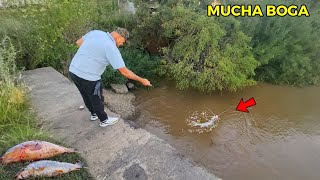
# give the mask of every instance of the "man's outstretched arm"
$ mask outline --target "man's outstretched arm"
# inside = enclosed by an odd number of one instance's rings
[[[142,78],[137,75],[130,70],[125,67],[121,67],[123,68],[119,68],[118,70],[121,74],[129,79],[130,79],[140,82],[142,85],[147,86],[152,86],[148,80],[144,78]]]

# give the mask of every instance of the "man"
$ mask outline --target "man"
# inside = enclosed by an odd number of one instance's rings
[[[77,52],[73,58],[69,68],[70,77],[74,82],[81,94],[86,106],[91,113],[91,120],[94,121],[100,118],[100,126],[103,127],[114,124],[119,120],[115,117],[109,117],[104,110],[104,98],[102,94],[103,87],[101,79],[101,76],[109,64],[115,69],[116,69],[124,76],[128,78],[139,82],[145,86],[151,86],[150,82],[146,79],[142,78],[138,76],[128,69],[126,67],[118,48],[124,44],[129,37],[129,32],[123,28],[117,28],[116,30],[110,33],[97,30],[93,30],[86,34],[76,42],[79,48]]]

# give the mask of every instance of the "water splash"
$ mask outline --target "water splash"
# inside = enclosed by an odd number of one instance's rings
[[[197,132],[198,133],[210,132],[211,131],[216,127],[217,127],[217,123],[219,122],[219,116],[215,114],[211,111],[210,112],[204,111],[198,112],[200,111],[194,111],[190,116],[186,118],[186,123],[192,128],[188,129],[188,132],[193,133]]]

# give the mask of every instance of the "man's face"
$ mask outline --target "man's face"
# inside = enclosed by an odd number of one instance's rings
[[[118,48],[122,46],[123,46],[123,45],[125,42],[126,41],[125,38],[123,38],[122,36],[118,38],[116,42]]]

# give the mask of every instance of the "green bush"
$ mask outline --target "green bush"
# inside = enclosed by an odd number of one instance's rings
[[[158,8],[158,12],[150,15],[146,8],[147,6],[142,4],[138,10],[138,30],[139,34],[150,34],[158,38],[166,37],[168,43],[167,47],[163,48],[163,54],[162,67],[159,72],[170,79],[175,80],[178,88],[183,89],[191,88],[206,92],[217,90],[227,90],[234,91],[240,88],[254,84],[253,76],[255,75],[254,71],[259,64],[254,58],[252,53],[252,49],[249,44],[251,39],[240,30],[240,23],[232,17],[228,18],[209,18],[203,15],[204,11],[200,13],[198,8],[194,8],[190,2],[187,7],[182,4],[173,4],[169,6],[162,6]]]
[[[313,1],[303,0],[279,1],[273,2],[273,4],[299,5],[306,4],[311,15],[310,17],[240,17],[236,18],[230,17],[204,17],[206,8],[203,4],[211,3],[205,0],[200,6],[192,1],[173,1],[169,0],[163,1],[138,2],[137,25],[133,32],[144,35],[138,40],[145,46],[158,43],[153,39],[166,39],[168,44],[161,55],[164,55],[161,72],[171,79],[175,80],[180,89],[192,88],[207,91],[228,89],[233,91],[244,86],[255,84],[253,79],[279,84],[285,84],[303,86],[318,84],[320,79],[319,49],[320,45],[320,25],[318,20],[320,16],[320,4]],[[264,8],[267,2],[260,0],[250,1],[250,4],[259,4]],[[158,3],[157,11],[152,13],[151,7]],[[247,3],[240,0],[227,3],[242,4]],[[223,4],[227,2],[219,1]]]
[[[241,22],[241,26],[245,33],[252,37],[251,44],[255,58],[261,63],[260,67],[256,69],[256,79],[277,84],[281,84],[303,86],[313,85],[319,83],[320,77],[320,55],[319,51],[320,43],[320,24],[318,19],[320,18],[320,4],[315,2],[304,0],[293,0],[284,2],[279,0],[272,4],[284,4],[289,5],[294,4],[298,5],[302,4],[306,4],[311,15],[310,17],[258,17],[254,18],[250,17],[238,18]],[[256,0],[249,3],[253,4],[260,3],[264,8],[267,2],[260,0]]]
[[[31,69],[38,67],[51,66],[61,71],[69,62],[76,50],[75,41],[92,28],[92,20],[95,15],[94,12],[95,5],[94,1],[76,0],[54,0],[52,1],[47,1],[44,3],[36,5],[31,5],[15,8],[0,10],[1,18],[0,23],[6,24],[0,28],[0,35],[5,34],[12,38],[14,43],[19,50],[18,61],[19,65]]]
[[[19,71],[16,65],[15,61],[17,52],[11,42],[10,38],[6,36],[0,41],[0,85],[8,85],[13,86],[14,81],[17,77],[19,73]]]
[[[127,68],[131,70],[136,74],[144,78],[148,79],[153,83],[157,82],[157,69],[159,66],[159,58],[156,56],[152,56],[140,49],[138,49],[132,46],[128,46],[130,47],[121,48],[120,51],[125,62]],[[123,76],[116,70],[115,70],[110,66],[108,66],[102,77],[103,81],[104,81],[105,85],[107,85],[111,83],[125,83],[129,80]],[[137,85],[140,83],[136,83]]]

